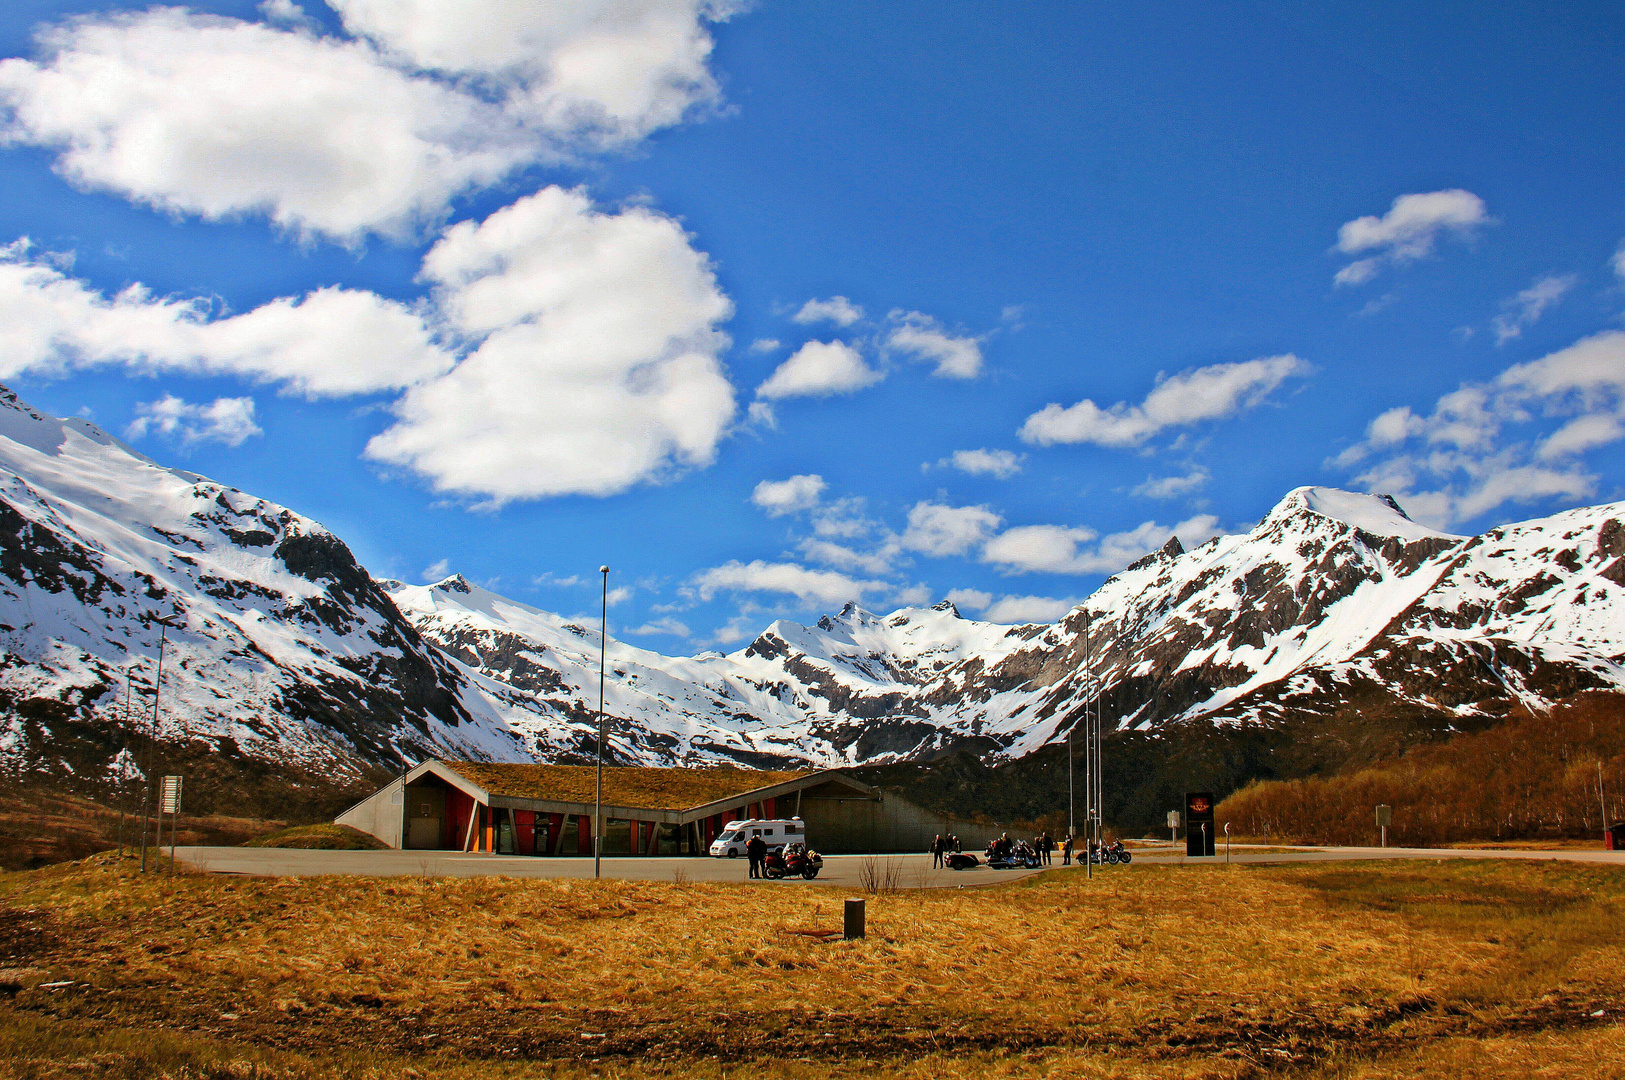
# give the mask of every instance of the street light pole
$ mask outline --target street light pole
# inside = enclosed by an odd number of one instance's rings
[[[600,661],[600,697],[598,714],[597,763],[594,822],[594,875],[596,880],[601,875],[601,851],[603,834],[602,803],[603,758],[606,727],[604,704],[605,692],[605,656],[607,645],[607,586],[609,567],[604,565],[600,567],[603,583],[601,618]]]
[[[155,620],[160,626],[160,641],[154,687],[154,702],[148,742],[147,765],[143,779],[142,831],[141,839],[142,851],[141,871],[145,872],[147,868],[147,844],[149,831],[151,792],[151,782],[158,731],[163,657],[167,629],[173,624],[161,618]]]

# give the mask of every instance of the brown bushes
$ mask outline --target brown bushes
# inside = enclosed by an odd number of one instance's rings
[[[1373,808],[1382,803],[1394,807],[1388,843],[1405,846],[1439,846],[1453,842],[1568,837],[1602,838],[1602,794],[1606,794],[1609,824],[1625,818],[1625,697],[1594,693],[1580,696],[1554,708],[1549,715],[1524,715],[1492,729],[1413,750],[1396,761],[1329,778],[1252,783],[1223,801],[1217,809],[1218,820],[1243,835],[1328,844],[1375,844],[1378,835]]]

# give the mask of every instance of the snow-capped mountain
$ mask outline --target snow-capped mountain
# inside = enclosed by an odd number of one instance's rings
[[[212,742],[220,751],[324,773],[418,757],[436,747],[484,756],[514,752],[484,699],[468,687],[454,664],[420,637],[337,537],[299,514],[191,473],[162,467],[84,420],[54,418],[31,408],[0,386],[0,750],[9,764],[81,771],[111,757],[124,740],[117,728],[148,730],[161,620],[167,621],[159,721],[162,740]],[[134,716],[124,717],[125,701],[133,698]]]
[[[433,753],[496,760],[582,760],[595,744],[599,647],[605,647],[612,757],[636,763],[851,764],[919,759],[961,748],[1013,758],[1064,736],[1096,693],[1108,726],[1147,728],[1204,720],[1231,726],[1379,716],[1431,730],[1476,724],[1587,689],[1625,691],[1625,505],[1584,508],[1466,538],[1434,532],[1409,519],[1393,499],[1320,488],[1297,488],[1249,533],[1216,538],[1187,553],[1175,541],[1118,573],[1058,624],[1009,627],[965,619],[948,603],[878,616],[851,605],[811,626],[780,620],[736,653],[667,658],[455,578],[424,587],[371,579],[336,536],[293,511],[147,459],[87,422],[42,415],[0,389],[0,765],[55,771],[101,770],[122,743],[121,727],[146,727],[159,617],[171,621],[162,683],[164,739],[212,745],[221,754],[322,774],[392,767]],[[126,722],[122,703],[133,686],[138,715]]]
[[[927,697],[952,694],[950,675],[1007,657],[1041,629],[967,621],[947,602],[932,608],[905,608],[882,618],[851,605],[810,627],[783,620],[774,623],[748,646],[728,656],[710,652],[694,658],[668,657],[612,640],[607,644],[605,702],[614,746],[627,760],[692,762],[724,760],[763,765],[800,761],[843,763],[918,753],[959,737],[950,724],[941,730],[914,717]],[[541,754],[590,753],[598,699],[600,631],[515,602],[454,576],[432,586],[381,583],[423,635],[457,660],[469,678],[519,728],[534,729],[538,709],[574,724],[563,738],[538,737]]]

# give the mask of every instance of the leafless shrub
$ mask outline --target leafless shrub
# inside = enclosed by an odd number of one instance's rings
[[[687,867],[679,865],[673,868],[672,879],[675,884],[679,886],[686,886],[690,884],[692,879],[691,873]]]
[[[860,888],[867,893],[893,895],[900,891],[903,867],[902,860],[893,858],[881,860],[871,857],[863,860],[859,866],[859,878]]]

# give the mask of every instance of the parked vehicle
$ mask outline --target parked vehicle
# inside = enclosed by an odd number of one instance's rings
[[[815,879],[822,868],[823,860],[821,854],[807,848],[804,843],[797,842],[771,850],[764,859],[764,873],[768,878],[775,879],[798,876],[808,880]]]
[[[735,858],[744,856],[746,843],[753,837],[759,836],[771,848],[782,846],[788,843],[805,842],[806,834],[804,821],[799,818],[786,819],[750,819],[728,822],[708,850],[709,856]]]
[[[988,866],[993,869],[1039,868],[1042,864],[1040,856],[1024,840],[1007,848],[1001,845],[988,859]]]
[[[982,864],[974,853],[962,852],[950,852],[945,856],[946,866],[954,870],[965,870],[974,868]]]
[[[1132,862],[1132,855],[1119,840],[1094,850],[1090,854],[1090,861],[1097,865],[1105,864],[1116,865],[1120,863],[1127,864]]]

